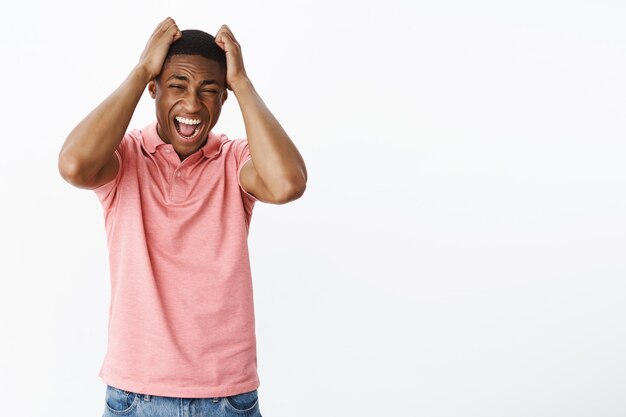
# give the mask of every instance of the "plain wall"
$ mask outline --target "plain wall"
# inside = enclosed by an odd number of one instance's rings
[[[182,28],[199,28],[214,34],[226,22],[241,45],[248,76],[303,155],[310,176],[304,197],[287,205],[256,204],[249,236],[257,328],[260,410],[264,416],[594,417],[626,415],[626,282],[625,162],[626,104],[626,5],[617,1],[314,1],[212,2],[202,1],[70,2],[13,2],[0,25],[2,104],[0,315],[0,416],[99,416],[104,410],[105,385],[97,376],[106,348],[110,286],[103,212],[95,194],[64,183],[57,170],[57,155],[70,130],[123,81],[137,61],[154,27],[168,15]],[[245,137],[245,128],[233,93],[215,129],[233,138]],[[141,128],[155,119],[154,103],[145,92],[129,128]]]

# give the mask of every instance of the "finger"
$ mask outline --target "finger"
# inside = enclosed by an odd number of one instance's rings
[[[170,17],[168,17],[162,21],[159,25],[160,29],[164,29],[175,23],[175,21]]]
[[[168,20],[171,18],[166,18],[158,24],[157,25],[154,30],[153,33],[154,34],[158,33],[168,24]]]
[[[221,36],[222,36],[224,32],[223,27],[221,27],[217,32],[214,39],[222,41]]]
[[[227,45],[230,47],[239,47],[239,45],[231,34],[227,32],[222,32],[216,40],[218,42],[222,43],[223,45]]]
[[[230,28],[225,24],[221,26],[220,31],[227,35],[234,43],[237,43],[236,39]]]
[[[215,42],[224,49],[226,46],[230,44],[230,41],[223,32],[218,32],[218,33],[215,38]]]
[[[181,38],[182,37],[182,33],[177,27],[177,29],[173,36],[173,41],[175,41]]]
[[[172,20],[171,22],[167,22],[162,28],[162,32],[166,32],[172,29],[173,28],[178,29],[178,28],[175,22]]]
[[[225,24],[221,26],[217,33],[220,34],[230,34],[232,37],[232,33],[230,30],[227,25],[226,26]]]
[[[172,22],[167,26],[163,28],[162,33],[168,38],[172,39],[172,41],[174,41],[178,39],[182,36],[182,33],[176,24],[172,19]]]

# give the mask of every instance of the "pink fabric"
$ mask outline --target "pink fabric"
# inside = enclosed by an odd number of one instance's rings
[[[126,134],[115,152],[122,164],[116,178],[94,190],[103,207],[109,252],[111,290],[107,351],[99,375],[104,382],[121,389],[153,395],[179,397],[212,397],[234,395],[259,388],[252,284],[247,239],[252,212],[256,198],[241,188],[239,174],[241,167],[251,158],[246,139],[229,140],[226,136],[211,133],[205,146],[181,162],[172,145],[161,141],[154,122],[142,130],[132,130]]]

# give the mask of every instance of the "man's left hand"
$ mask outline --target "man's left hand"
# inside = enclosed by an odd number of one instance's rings
[[[215,36],[215,43],[225,51],[227,68],[226,78],[227,88],[232,91],[234,91],[236,85],[241,82],[247,80],[247,75],[245,70],[240,46],[231,31],[226,24],[221,26],[221,27]]]

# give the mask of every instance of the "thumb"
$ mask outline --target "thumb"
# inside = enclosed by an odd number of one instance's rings
[[[215,43],[223,50],[225,51],[226,46],[224,42],[222,37],[220,36],[215,39]]]

